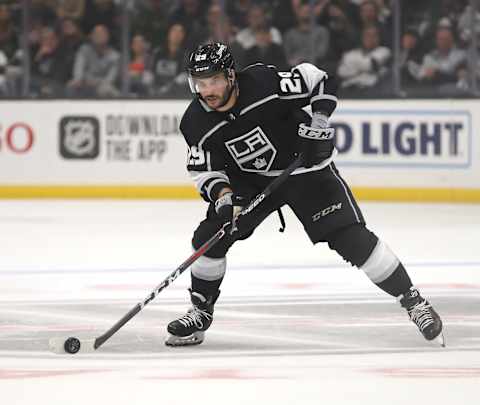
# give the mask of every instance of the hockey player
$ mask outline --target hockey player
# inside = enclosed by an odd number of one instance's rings
[[[192,242],[196,250],[226,223],[232,221],[240,207],[256,195],[302,152],[304,165],[293,172],[283,185],[249,214],[236,217],[236,231],[222,239],[192,265],[190,295],[192,307],[185,315],[169,323],[166,345],[177,346],[200,344],[204,339],[204,333],[212,323],[215,304],[220,294],[219,288],[226,270],[226,254],[235,241],[249,237],[257,225],[270,214],[286,204],[293,210],[313,243],[325,242],[348,262],[364,271],[371,281],[384,291],[397,299],[427,340],[437,339],[444,345],[441,318],[413,285],[403,265],[387,245],[365,226],[365,220],[348,186],[339,173],[332,160],[336,153],[333,140],[333,128],[329,128],[329,118],[337,104],[335,81],[329,74],[308,63],[303,63],[286,72],[277,71],[274,67],[256,63],[237,73],[229,47],[219,42],[202,46],[190,54],[188,69],[189,83],[194,96],[181,121],[180,128],[189,148],[187,168],[202,197],[210,203],[205,218],[194,232]],[[312,110],[311,118],[302,108],[309,104]]]

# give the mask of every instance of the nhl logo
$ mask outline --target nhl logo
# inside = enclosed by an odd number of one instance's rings
[[[99,154],[99,125],[98,120],[94,117],[63,117],[60,123],[60,155],[67,159],[95,159]]]

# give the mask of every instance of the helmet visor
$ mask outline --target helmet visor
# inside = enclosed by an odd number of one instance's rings
[[[188,84],[189,82],[190,91],[194,94],[199,94],[199,90],[194,79],[191,75],[192,74],[188,74]]]
[[[218,71],[216,72],[207,74],[202,76],[196,75],[193,76],[190,72],[188,75],[188,81],[190,89],[193,94],[200,94],[202,90],[204,91],[208,89],[219,89],[224,88],[228,86],[228,82],[227,77],[230,78],[230,74],[226,75],[224,71]]]

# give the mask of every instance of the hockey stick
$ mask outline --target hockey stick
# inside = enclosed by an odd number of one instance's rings
[[[79,353],[89,353],[93,352],[103,345],[106,341],[135,316],[164,289],[172,283],[177,278],[199,258],[203,255],[219,241],[230,231],[232,224],[228,222],[186,260],[178,267],[142,301],[138,303],[109,329],[105,333],[94,339],[80,339],[75,337],[71,337],[65,340],[64,338],[54,338],[50,339],[49,344],[51,350],[56,353],[61,354],[66,352],[72,354]],[[290,175],[291,173],[301,165],[303,161],[300,154],[292,163],[239,213],[239,215],[244,215],[248,214],[261,204],[263,200],[279,187]]]

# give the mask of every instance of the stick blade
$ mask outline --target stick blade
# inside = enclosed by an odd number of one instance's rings
[[[50,351],[56,354],[74,354],[76,353],[68,353],[65,349],[65,342],[68,338],[60,337],[56,337],[49,339],[49,347]],[[94,343],[95,345],[95,339],[83,339],[77,338],[80,342],[80,347],[77,353],[75,354],[90,353],[95,351]]]

